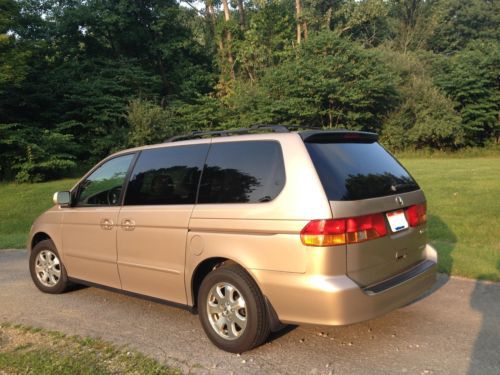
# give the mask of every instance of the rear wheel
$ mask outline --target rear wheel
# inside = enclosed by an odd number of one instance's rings
[[[69,283],[66,271],[55,246],[51,240],[44,240],[36,244],[32,250],[30,256],[29,264],[31,277],[36,286],[42,291],[46,293],[56,294],[65,292],[68,289]]]
[[[235,353],[240,353],[251,349],[263,343],[269,334],[269,323],[264,298],[255,282],[244,269],[236,265],[221,267],[208,274],[202,282],[198,295],[198,306],[200,321],[208,337],[215,345],[224,350]]]

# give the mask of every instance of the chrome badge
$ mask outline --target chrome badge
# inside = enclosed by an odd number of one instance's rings
[[[404,204],[403,199],[399,196],[395,197],[395,199],[396,203],[400,206],[403,206]]]

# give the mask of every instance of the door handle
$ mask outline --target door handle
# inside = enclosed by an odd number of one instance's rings
[[[135,221],[131,219],[124,219],[123,221],[122,219],[121,225],[122,229],[126,231],[133,231],[135,228]]]
[[[100,224],[101,229],[106,230],[111,230],[113,228],[113,224],[114,225],[112,220],[105,218],[103,219],[101,219]]]

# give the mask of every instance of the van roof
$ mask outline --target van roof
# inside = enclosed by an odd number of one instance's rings
[[[153,148],[165,147],[166,145],[178,142],[183,145],[188,144],[194,144],[210,142],[213,138],[224,138],[224,141],[249,140],[265,139],[272,135],[272,138],[278,138],[287,137],[292,134],[296,134],[300,136],[304,142],[311,143],[350,142],[363,143],[370,143],[378,140],[378,135],[375,133],[349,130],[345,129],[328,129],[298,126],[276,125],[255,125],[248,128],[242,128],[225,130],[207,131],[194,131],[190,133],[173,137],[168,139],[163,143],[149,145],[145,145],[119,151],[109,156],[111,157],[122,154]]]
[[[377,140],[379,136],[375,133],[356,131],[345,129],[325,129],[321,127],[309,127],[290,125],[273,125],[260,124],[245,128],[241,128],[224,130],[206,131],[196,131],[186,134],[172,137],[166,140],[165,143],[181,141],[187,140],[229,136],[249,134],[266,132],[277,133],[284,133],[297,132],[305,142],[329,142],[343,140],[349,140],[353,141],[360,140],[373,142]]]

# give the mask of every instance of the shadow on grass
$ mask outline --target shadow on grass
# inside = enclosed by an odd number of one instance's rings
[[[439,216],[430,214],[428,217],[428,236],[430,243],[434,246],[438,253],[438,271],[450,275],[453,268],[453,260],[452,253],[455,247],[457,241],[457,237],[444,221]]]
[[[476,281],[474,290],[472,294],[470,303],[472,308],[482,314],[482,324],[481,329],[476,339],[472,353],[468,375],[500,374],[500,283],[480,281]],[[493,275],[479,275],[481,279],[493,278]],[[500,258],[496,264],[497,270],[500,270]]]

